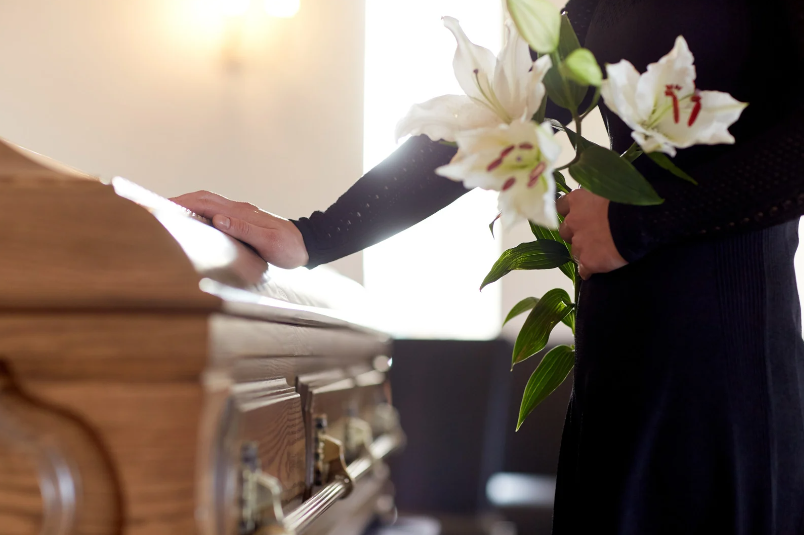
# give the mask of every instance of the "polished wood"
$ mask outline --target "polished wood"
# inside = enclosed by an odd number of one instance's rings
[[[389,354],[389,337],[363,325],[354,315],[330,308],[328,288],[347,295],[356,290],[336,279],[290,278],[272,270],[248,247],[211,227],[208,221],[119,177],[106,184],[0,140],[0,485],[0,533],[25,534],[139,535],[188,533],[232,535],[239,532],[241,497],[241,459],[245,447],[255,449],[260,470],[275,478],[281,488],[280,504],[286,513],[304,511],[303,500],[321,491],[312,483],[313,415],[327,414],[331,434],[345,440],[353,417],[375,424],[379,408],[391,400],[385,374],[372,368],[373,358]],[[386,492],[387,473],[377,469],[361,480],[349,497],[304,523],[310,533],[357,534],[373,514],[375,502]]]
[[[119,476],[104,444],[93,427],[89,426],[74,407],[38,394],[36,388],[23,388],[4,364],[0,363],[0,472],[0,532],[17,534],[52,533],[102,534],[119,532],[123,521]]]

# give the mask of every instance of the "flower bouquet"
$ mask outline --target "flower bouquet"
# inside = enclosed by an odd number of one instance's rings
[[[574,283],[574,297],[562,289],[552,289],[539,298],[528,296],[511,309],[504,322],[529,312],[513,347],[512,367],[543,350],[554,327],[561,321],[575,331],[576,308],[581,280],[571,244],[563,240],[557,231],[561,218],[556,209],[557,196],[571,192],[562,172],[566,171],[581,187],[613,202],[636,205],[656,205],[664,201],[631,162],[642,155],[694,187],[695,180],[672,162],[677,150],[699,144],[734,143],[728,129],[739,117],[746,105],[724,92],[697,90],[694,58],[681,35],[670,52],[641,74],[626,60],[605,66],[606,78],[592,52],[582,48],[569,20],[547,0],[507,0],[506,40],[498,56],[470,41],[454,18],[444,17],[444,23],[458,41],[452,68],[465,95],[444,95],[414,106],[397,126],[397,137],[425,134],[433,140],[456,145],[458,150],[450,163],[435,170],[438,174],[463,183],[467,187],[499,191],[498,206],[504,227],[527,219],[535,240],[504,251],[481,284],[481,290],[513,270],[559,269]],[[528,381],[520,408],[517,430],[533,409],[565,380],[575,363],[575,346],[559,345],[546,354]],[[622,155],[589,141],[582,136],[583,121],[601,100],[631,128],[634,142]],[[557,167],[562,148],[554,137],[556,131],[565,131],[576,153],[568,164]],[[548,101],[570,112],[572,128],[545,116]],[[539,56],[534,62],[530,48]]]

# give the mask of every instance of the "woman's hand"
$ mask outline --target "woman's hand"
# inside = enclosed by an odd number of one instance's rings
[[[309,258],[301,233],[294,224],[287,220],[264,211],[248,203],[231,201],[221,196],[205,191],[200,191],[171,198],[172,201],[198,214],[212,220],[214,227],[227,234],[250,245],[268,262],[281,268],[290,269],[306,265]]]
[[[628,263],[619,253],[613,241],[608,220],[608,210],[610,201],[583,189],[576,189],[560,198],[556,204],[558,212],[566,218],[559,228],[559,233],[564,240],[572,245],[572,253],[579,265],[579,274],[585,280],[595,273],[606,273],[624,266]]]

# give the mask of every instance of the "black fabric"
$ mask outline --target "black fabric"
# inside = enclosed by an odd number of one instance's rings
[[[578,309],[575,382],[562,439],[553,533],[679,534],[804,534],[804,351],[793,259],[798,242],[797,220],[802,212],[802,126],[794,86],[782,83],[791,70],[803,66],[791,29],[791,4],[726,0],[574,0],[567,8],[595,9],[584,41],[602,63],[628,58],[640,71],[671,49],[676,35],[684,34],[696,58],[699,88],[726,91],[751,104],[732,130],[738,141],[735,146],[699,147],[680,151],[676,162],[699,181],[697,188],[668,175],[644,158],[636,164],[667,201],[659,207],[610,206],[609,216],[616,245],[631,264],[615,272],[594,276],[582,286]],[[631,143],[630,130],[603,107],[614,150],[625,150]]]
[[[455,182],[435,174],[435,168],[449,163],[456,151],[454,147],[430,141],[426,136],[418,136],[408,140],[391,155],[364,176],[324,212],[315,212],[310,217],[292,221],[301,232],[309,255],[308,268],[332,261],[369,247],[423,220],[454,201],[467,191],[460,182]]]
[[[611,203],[609,217],[616,245],[630,265],[608,274],[596,275],[582,285],[578,313],[575,382],[565,424],[559,465],[554,528],[555,534],[804,534],[804,352],[793,258],[798,243],[797,220],[804,211],[801,87],[795,80],[802,69],[803,1],[794,0],[574,0],[566,7],[580,37],[602,63],[629,59],[640,71],[670,50],[677,35],[684,34],[696,59],[699,88],[726,91],[750,105],[732,131],[739,141],[733,146],[697,147],[680,151],[676,162],[700,182],[697,187],[669,176],[643,157],[636,164],[667,201],[659,207],[633,207]],[[429,215],[460,195],[460,186],[431,173],[452,155],[446,147],[418,138],[363,178],[327,212],[298,223],[315,264],[361,249]],[[372,203],[373,215],[360,232],[344,237],[333,231],[373,195],[382,197],[387,185],[389,207]],[[632,143],[627,127],[603,107],[614,150],[623,150]],[[404,184],[388,182],[415,163]]]

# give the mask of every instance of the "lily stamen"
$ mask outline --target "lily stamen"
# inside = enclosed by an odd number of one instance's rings
[[[510,145],[501,151],[500,156],[489,164],[487,167],[487,171],[490,172],[494,169],[498,167],[503,163],[503,159],[515,149],[515,145]]]
[[[680,113],[679,100],[676,94],[676,91],[681,90],[681,86],[677,85],[669,84],[666,85],[665,96],[668,96],[672,98],[673,110],[674,121],[677,125],[680,120]]]
[[[696,92],[691,98],[691,102],[695,104],[689,118],[688,123],[689,128],[694,124],[697,119],[702,107],[701,101],[701,97],[696,90]]]
[[[537,167],[532,170],[529,176],[529,180],[527,186],[528,188],[532,188],[537,182],[543,173],[546,168],[546,164],[544,162],[540,162]]]
[[[509,123],[512,121],[505,109],[499,101],[491,88],[488,93],[484,89],[479,79],[479,69],[474,69],[473,72],[475,76],[475,83],[478,90],[484,98],[486,102],[483,102],[489,109]]]

